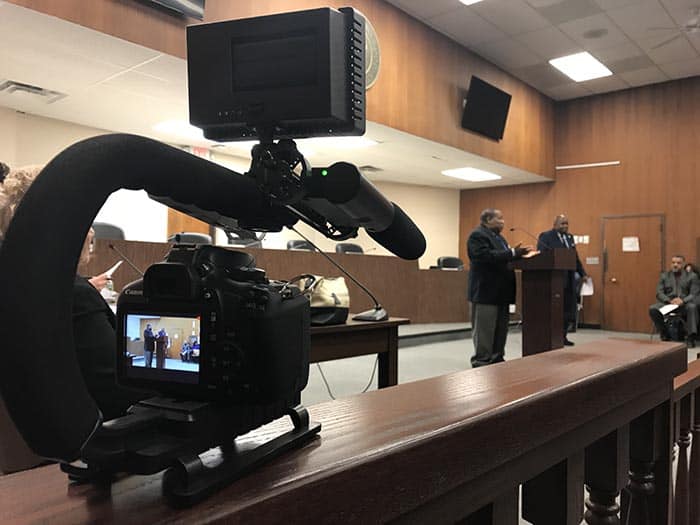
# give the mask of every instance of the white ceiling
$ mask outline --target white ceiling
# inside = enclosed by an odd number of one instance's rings
[[[153,126],[164,121],[188,122],[188,111],[185,61],[102,33],[21,7],[0,1],[0,84],[8,79],[63,93],[65,97],[50,103],[40,97],[19,92],[9,94],[0,90],[0,105],[28,113],[111,131],[137,133],[172,143],[211,147],[213,142],[154,131]],[[320,149],[313,144],[307,154],[303,145],[299,147],[313,166],[323,166],[343,159],[361,166],[371,165],[379,170],[364,172],[372,180],[450,188],[471,188],[550,181],[544,177],[534,174],[368,121],[367,136],[376,141],[377,145],[355,149],[327,146]],[[442,176],[441,170],[469,166],[500,174],[504,179],[494,182],[473,183]],[[226,163],[242,170],[251,146],[229,143],[215,147],[215,152],[235,156]]]
[[[471,6],[465,6],[457,0],[386,0],[556,100],[568,99],[687,77],[700,75],[700,31],[684,31],[680,28],[694,17],[691,9],[700,7],[700,0],[484,0]],[[549,59],[587,50],[613,72],[612,77],[576,83],[549,65]]]

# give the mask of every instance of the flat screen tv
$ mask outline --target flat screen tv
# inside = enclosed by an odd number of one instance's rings
[[[486,136],[495,140],[501,140],[503,136],[511,99],[511,95],[503,91],[475,76],[472,76],[462,117],[461,125],[463,129],[472,131]]]

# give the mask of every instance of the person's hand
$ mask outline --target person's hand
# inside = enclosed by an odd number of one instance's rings
[[[671,304],[672,304],[680,306],[683,304],[683,300],[681,298],[677,297],[671,300]]]
[[[88,281],[99,291],[100,291],[106,287],[109,280],[111,280],[107,273],[103,273],[96,276],[91,277]]]
[[[518,243],[514,248],[514,253],[515,257],[521,257],[526,254],[532,251],[533,251],[533,247],[529,245],[523,246],[522,247],[522,243]]]

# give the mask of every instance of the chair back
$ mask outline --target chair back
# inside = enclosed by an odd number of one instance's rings
[[[314,247],[306,240],[289,240],[287,243],[287,250],[299,250],[314,251]]]
[[[438,268],[442,269],[455,270],[464,270],[464,264],[462,260],[458,257],[446,256],[442,256],[437,259],[437,264]]]
[[[172,243],[179,244],[197,244],[212,245],[212,239],[210,235],[202,233],[196,232],[182,232],[171,235],[166,242]]]
[[[362,254],[364,253],[363,248],[359,245],[352,243],[337,243],[335,249],[336,253],[355,253]]]
[[[95,232],[95,239],[104,239],[125,240],[125,234],[122,228],[112,224],[97,222],[92,223],[92,227]]]

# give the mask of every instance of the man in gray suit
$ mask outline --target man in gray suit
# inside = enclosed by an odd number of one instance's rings
[[[661,312],[666,305],[675,305],[679,308],[672,310],[685,318],[686,325],[687,343],[691,349],[695,346],[698,324],[698,315],[697,302],[700,298],[700,279],[695,273],[684,271],[685,259],[683,255],[674,255],[671,260],[671,270],[661,273],[657,287],[656,297],[659,302],[650,306],[649,311],[650,316],[662,340],[669,340],[670,336],[664,322],[664,317],[672,312]]]

